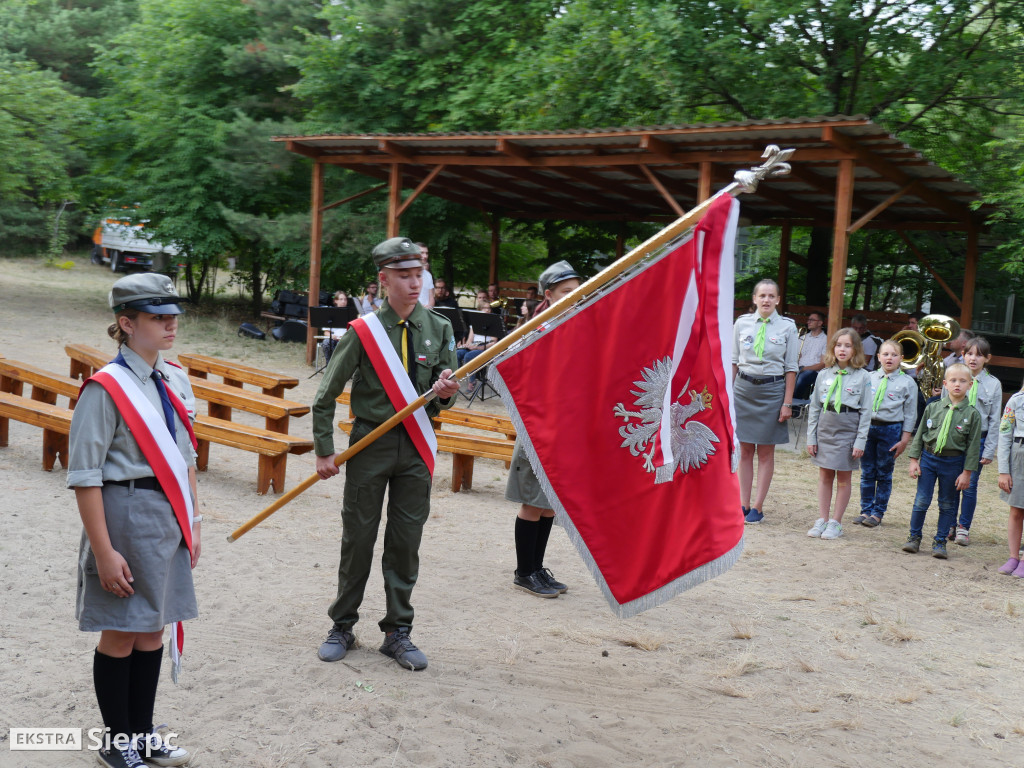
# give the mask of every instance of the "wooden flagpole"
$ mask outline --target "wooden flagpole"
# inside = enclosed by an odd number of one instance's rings
[[[488,348],[479,355],[454,372],[452,378],[460,381],[485,365],[543,324],[554,319],[582,299],[586,298],[657,250],[673,241],[698,223],[709,207],[721,195],[755,191],[759,181],[768,176],[784,175],[789,172],[789,165],[785,162],[793,153],[793,149],[782,150],[771,144],[761,156],[769,159],[756,169],[736,173],[734,182],[669,225],[591,278],[575,290]],[[418,398],[336,457],[334,461],[336,466],[343,464],[435,397],[433,390]],[[227,539],[230,543],[235,541],[321,479],[318,474],[313,474],[235,530]]]

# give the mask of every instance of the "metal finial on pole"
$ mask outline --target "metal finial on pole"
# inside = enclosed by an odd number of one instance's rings
[[[767,145],[761,157],[766,160],[763,164],[749,170],[740,170],[735,173],[734,177],[737,193],[756,193],[758,183],[765,178],[788,175],[791,171],[791,166],[787,161],[795,151],[794,147],[783,150],[777,145]]]

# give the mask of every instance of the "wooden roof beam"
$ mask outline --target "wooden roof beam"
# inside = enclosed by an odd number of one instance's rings
[[[502,138],[496,142],[496,151],[502,154],[522,160],[528,163],[534,154],[527,148],[522,145],[508,139]]]
[[[640,137],[639,146],[640,148],[649,152],[659,159],[665,160],[673,163],[677,162],[673,145],[658,137],[647,134]]]
[[[320,159],[321,155],[321,152],[314,148],[296,141],[290,140],[286,142],[286,149],[291,152],[316,160]]]
[[[908,246],[912,252],[932,276],[934,280],[938,283],[958,307],[962,308],[961,300],[952,290],[934,268],[930,262],[909,238],[902,229],[896,229],[899,235]]]
[[[579,198],[575,196],[564,197],[551,195],[539,187],[522,183],[514,179],[499,180],[483,172],[463,169],[460,173],[462,177],[478,181],[492,188],[498,188],[499,185],[510,191],[518,193],[519,199],[533,200],[543,202],[557,209],[575,209],[583,213],[595,213],[593,209],[588,206],[581,206],[578,202]],[[607,210],[606,206],[601,207]]]
[[[914,191],[918,185],[918,181],[913,181],[902,188],[885,200],[877,205],[854,222],[850,226],[847,230],[848,234],[852,234],[874,219],[881,213],[903,196]]]
[[[608,179],[590,170],[568,167],[558,169],[559,174],[585,183],[622,198],[622,206],[626,207],[633,201],[641,201],[651,208],[658,209],[662,207],[663,202],[660,196],[645,190],[629,186],[628,183]],[[629,174],[637,178],[641,177],[637,174]],[[616,169],[620,171],[629,169]]]
[[[406,200],[398,207],[398,215],[401,216],[415,200],[434,180],[446,167],[442,165],[433,168],[427,175],[417,186]]]
[[[660,193],[665,200],[674,211],[681,219],[686,213],[673,196],[653,172],[645,165],[641,165],[640,169],[652,184]]]
[[[537,183],[542,179],[546,186],[562,193],[605,209],[615,202],[605,197],[571,185],[561,178],[554,178],[547,176],[539,177],[527,169],[514,167],[506,167],[501,170],[502,174]]]
[[[822,139],[835,147],[854,155],[859,163],[869,168],[876,173],[902,187],[915,180],[880,156],[873,153],[857,144],[854,140],[831,127],[827,126],[822,129]],[[970,211],[951,200],[925,187],[920,186],[917,196],[956,219],[966,224],[970,224],[972,220]]]
[[[410,149],[393,140],[379,140],[376,147],[381,151],[386,153],[392,156],[402,163],[415,163],[415,153]]]

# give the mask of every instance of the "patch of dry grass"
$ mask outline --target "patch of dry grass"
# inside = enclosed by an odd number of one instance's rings
[[[754,635],[752,623],[747,619],[740,620],[734,619],[730,621],[733,630],[732,638],[735,639],[747,640],[752,639]]]
[[[921,639],[921,635],[908,625],[905,616],[898,614],[895,619],[885,621],[881,625],[881,641],[894,645]]]
[[[723,696],[734,698],[746,699],[751,697],[751,693],[747,691],[728,684],[719,685],[705,686],[704,689],[712,693],[716,693]]]

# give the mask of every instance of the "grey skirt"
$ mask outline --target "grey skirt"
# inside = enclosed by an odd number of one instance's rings
[[[521,441],[517,439],[514,448],[509,475],[506,488],[505,497],[509,501],[545,509],[553,508],[542,488],[538,479],[522,447]]]
[[[198,613],[192,577],[190,556],[172,509],[165,495],[161,492],[108,484],[102,490],[106,523],[113,548],[124,557],[132,574],[134,594],[126,598],[117,597],[103,589],[98,575],[96,560],[83,529],[78,562],[76,613],[82,631],[115,630],[129,632],[155,632],[172,622],[195,618]]]
[[[1011,445],[1010,458],[1010,476],[1013,481],[1013,485],[1010,494],[1000,490],[1000,499],[1015,508],[1024,508],[1024,446],[1013,441]]]
[[[833,409],[821,412],[817,426],[817,455],[811,458],[813,463],[822,468],[841,471],[850,471],[860,468],[860,459],[853,459],[852,452],[857,436],[860,419],[860,412],[836,413]]]
[[[737,375],[734,381],[734,402],[736,414],[736,427],[737,437],[740,442],[761,445],[772,445],[787,444],[789,440],[789,430],[786,422],[778,422],[779,414],[784,401],[785,389],[785,379],[767,384],[756,385]]]

